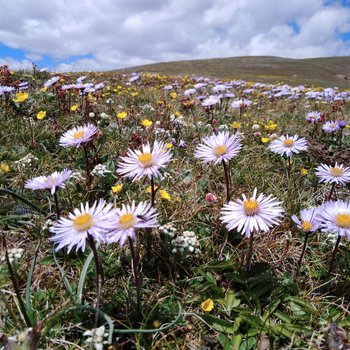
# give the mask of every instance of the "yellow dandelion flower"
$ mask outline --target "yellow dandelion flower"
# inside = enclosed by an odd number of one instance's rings
[[[120,119],[125,119],[127,116],[128,115],[127,112],[123,111],[118,113],[117,114],[117,118]]]
[[[71,106],[71,111],[76,111],[78,109],[79,105],[76,104]]]
[[[118,184],[116,185],[111,187],[113,193],[117,193],[121,191],[123,187],[123,184]]]
[[[170,98],[175,99],[177,98],[177,93],[175,92],[171,92],[170,94]]]
[[[5,173],[9,172],[10,170],[9,166],[5,163],[0,163],[0,170]]]
[[[171,149],[173,146],[173,144],[171,143],[166,143],[166,145],[167,149]]]
[[[302,168],[300,172],[302,176],[306,176],[308,174],[308,170],[304,168],[303,169]]]
[[[23,102],[28,98],[29,94],[26,92],[21,91],[16,94],[16,98],[12,100],[16,103],[20,103]]]
[[[212,299],[210,298],[208,298],[208,299],[201,303],[200,307],[202,311],[206,312],[210,312],[214,307],[214,303]]]
[[[135,92],[131,93],[131,96],[134,97],[138,95],[138,92]]]
[[[241,123],[236,121],[232,122],[234,123],[231,123],[232,128],[237,129],[239,129],[241,127]]]
[[[143,119],[141,122],[141,124],[145,127],[150,127],[153,123],[151,120],[147,119]]]
[[[160,193],[161,198],[166,200],[171,201],[171,197],[167,191],[165,190],[159,190],[159,195]]]
[[[152,190],[151,186],[148,186],[146,190],[147,193],[151,193],[152,191]]]
[[[271,141],[271,139],[266,137],[262,137],[261,140],[262,143],[267,143]]]
[[[36,116],[38,120],[42,120],[46,115],[47,112],[45,111],[40,111],[36,114],[38,115]]]

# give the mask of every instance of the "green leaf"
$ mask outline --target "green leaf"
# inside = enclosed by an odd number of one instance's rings
[[[292,319],[286,314],[278,310],[276,310],[273,314],[273,316],[277,317],[277,318],[286,323],[290,324],[292,321]]]
[[[290,297],[290,301],[293,302],[298,305],[306,312],[310,314],[314,314],[317,313],[317,309],[310,303],[303,299],[295,297]]]
[[[254,337],[250,337],[242,342],[239,348],[239,350],[246,350],[255,349],[256,343],[256,339]]]
[[[199,317],[213,329],[222,333],[229,334],[234,334],[235,332],[235,327],[234,322],[229,321],[222,319],[216,317],[211,315],[199,315]]]
[[[232,350],[232,345],[230,339],[224,334],[220,333],[218,337],[218,339],[221,345],[224,350]]]
[[[240,300],[236,298],[236,294],[233,290],[229,289],[226,293],[225,298],[225,306],[227,311],[230,312],[231,312],[234,307],[238,307],[240,304]]]

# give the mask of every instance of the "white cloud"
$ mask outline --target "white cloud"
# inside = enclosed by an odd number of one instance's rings
[[[273,55],[298,58],[339,55],[350,55],[349,45],[338,38],[338,33],[342,33],[350,30],[350,9],[341,6],[340,2],[332,2],[332,5],[325,5],[323,0],[290,0],[281,4],[280,0],[215,0],[144,0],[83,0],[79,2],[67,0],[17,0],[13,2],[8,1],[3,4],[0,16],[0,42],[13,48],[25,49],[28,53],[26,57],[35,59],[39,55],[52,56],[58,63],[57,70],[105,70],[154,62],[214,57],[224,57],[244,55]],[[89,56],[74,61],[71,56]]]

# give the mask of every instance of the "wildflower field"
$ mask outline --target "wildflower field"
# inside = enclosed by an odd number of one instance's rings
[[[350,349],[346,336],[350,326],[349,298],[350,294],[350,205],[349,194],[350,172],[350,90],[278,83],[273,84],[237,80],[225,81],[192,76],[164,76],[153,74],[86,73],[52,74],[45,72],[13,72],[4,65],[0,70],[0,211],[0,343],[3,349],[260,349]]]

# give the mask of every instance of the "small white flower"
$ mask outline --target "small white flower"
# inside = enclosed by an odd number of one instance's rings
[[[107,174],[111,173],[112,172],[108,170],[106,165],[100,164],[99,164],[94,167],[95,168],[91,171],[91,175],[94,176],[98,177],[102,177]]]

